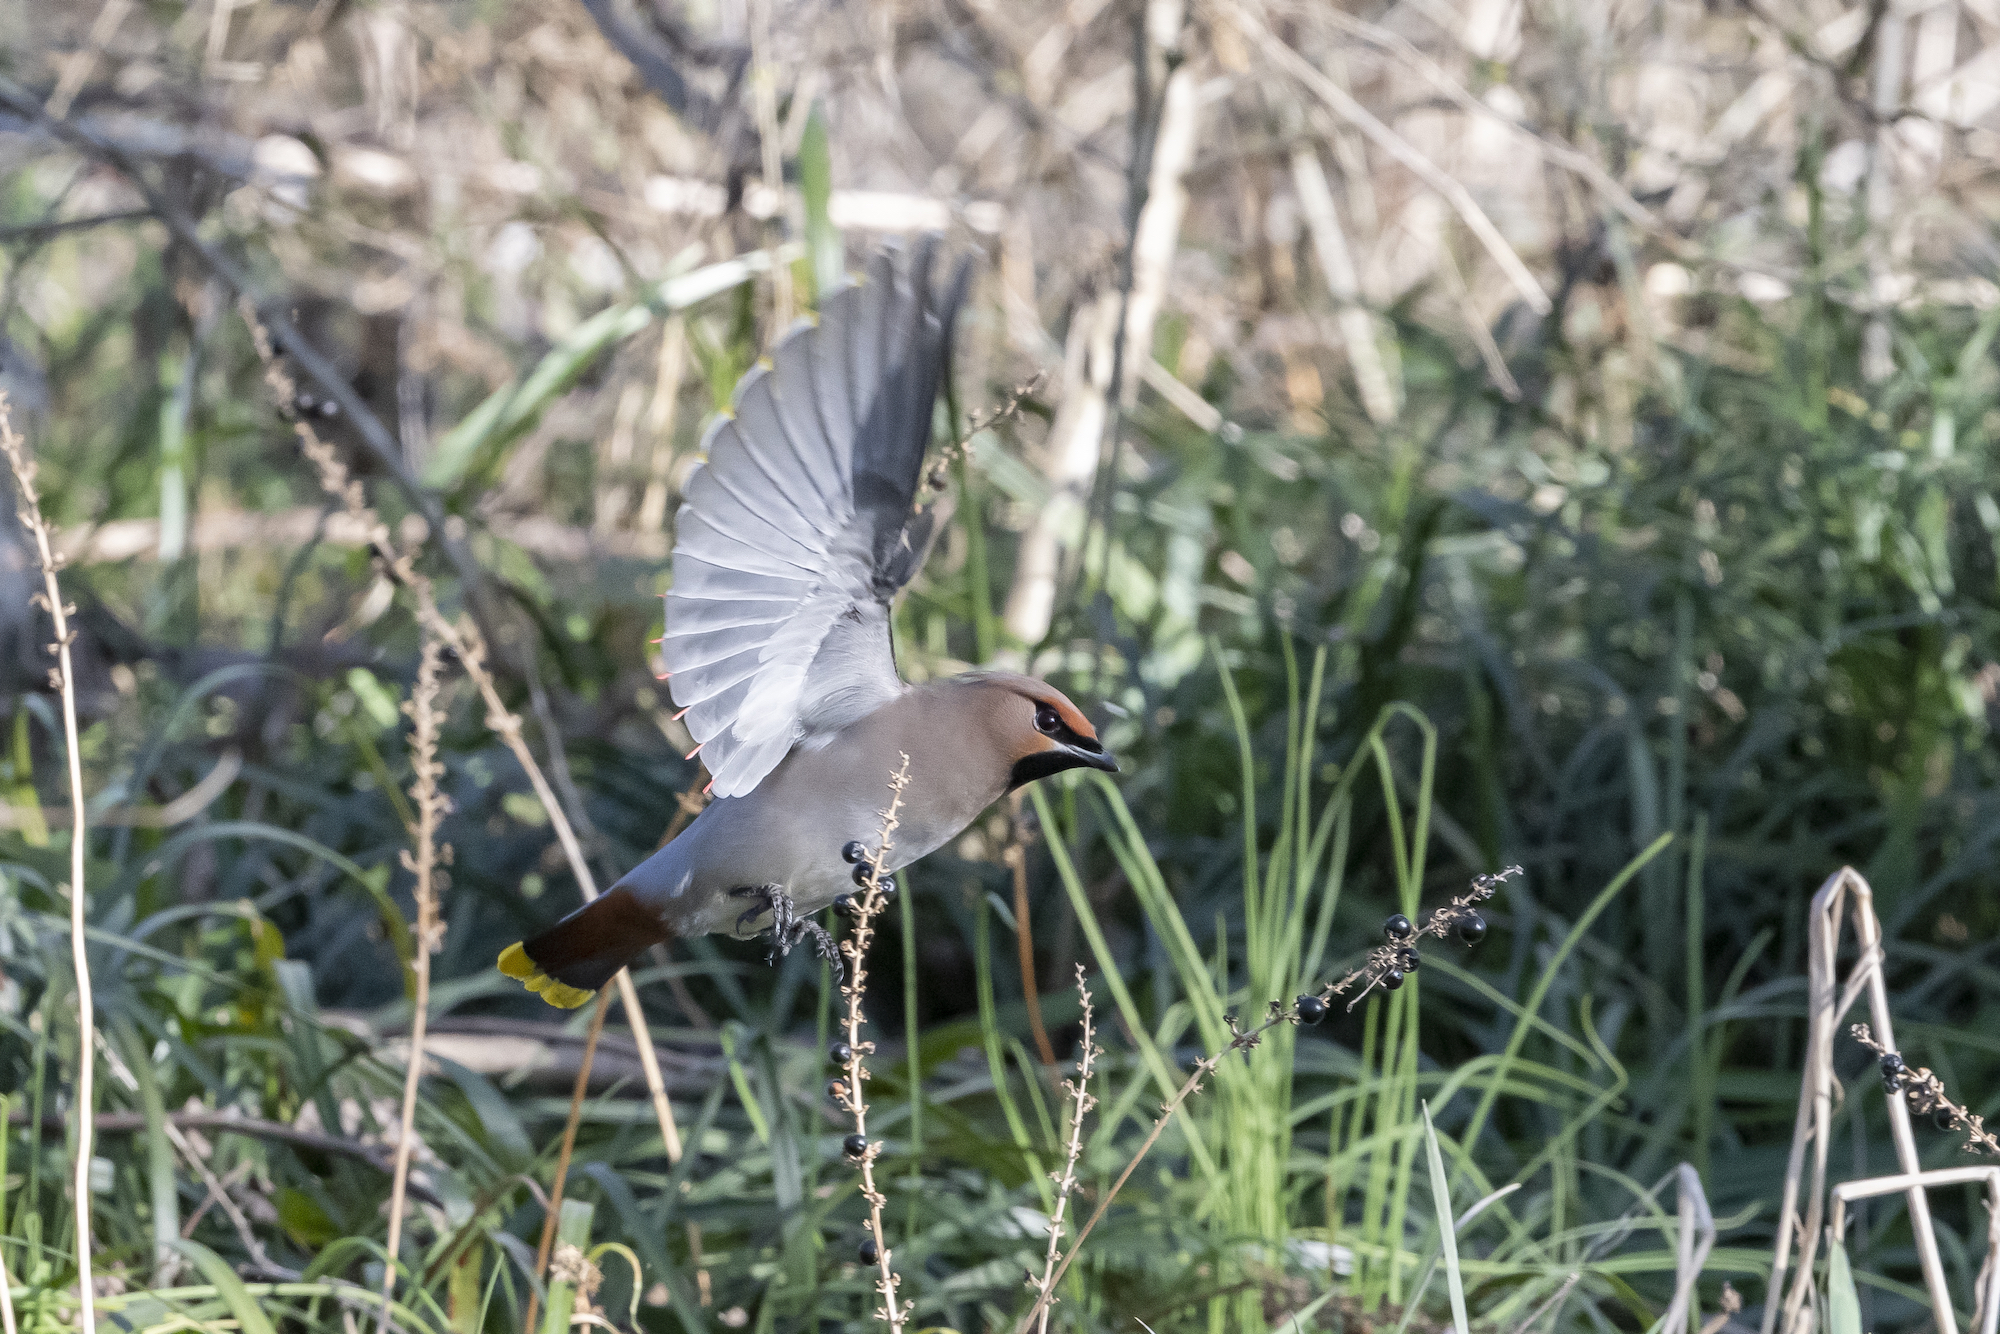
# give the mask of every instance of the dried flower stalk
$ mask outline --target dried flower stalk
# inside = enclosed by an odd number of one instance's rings
[[[863,890],[852,898],[852,929],[839,944],[845,963],[840,991],[846,1007],[842,1022],[846,1060],[836,1099],[852,1115],[855,1129],[848,1142],[861,1145],[860,1152],[851,1154],[861,1171],[863,1196],[869,1205],[869,1225],[875,1263],[879,1268],[878,1290],[884,1303],[874,1315],[894,1332],[902,1329],[905,1314],[895,1298],[900,1279],[895,1273],[882,1219],[886,1200],[875,1185],[874,1164],[880,1145],[867,1140],[866,1107],[861,1086],[869,1077],[864,1058],[875,1050],[873,1043],[862,1041],[863,1003],[867,979],[866,955],[874,933],[873,919],[887,906],[888,865],[904,791],[909,783],[909,756],[902,752],[899,767],[888,781],[892,796],[885,810],[878,845],[864,865],[868,872]]]
[[[254,310],[246,301],[241,309],[265,368],[265,380],[280,408],[292,416],[302,452],[314,467],[323,490],[340,502],[350,519],[362,527],[386,575],[418,593],[418,617],[424,627],[457,655],[487,708],[487,721],[520,764],[548,816],[585,902],[593,901],[600,893],[568,816],[523,737],[519,717],[507,709],[487,666],[484,639],[472,623],[454,624],[437,608],[426,577],[415,570],[412,554],[395,551],[388,528],[366,502],[365,493],[331,445],[319,440],[309,421],[292,410],[297,398],[294,384]],[[630,972],[621,970],[614,981],[637,1047],[643,1073],[669,1161],[677,1164],[684,1153],[649,1028]]]
[[[1081,963],[1076,966],[1076,984],[1080,999],[1082,1031],[1075,1079],[1064,1082],[1070,1097],[1070,1130],[1063,1173],[1051,1175],[1057,1187],[1055,1206],[1051,1216],[1044,1268],[1039,1280],[1030,1280],[1037,1293],[1040,1311],[1039,1334],[1046,1334],[1055,1298],[1053,1294],[1067,1207],[1077,1185],[1076,1172],[1083,1148],[1083,1126],[1087,1115],[1098,1099],[1087,1091],[1097,1057],[1103,1053],[1095,1044],[1093,1003]]]
[[[86,949],[86,821],[72,655],[75,632],[68,623],[76,607],[63,601],[57,578],[63,560],[52,548],[49,530],[43,518],[34,481],[37,466],[26,454],[24,441],[12,428],[6,394],[0,390],[0,452],[4,452],[17,487],[17,516],[30,538],[43,579],[43,589],[30,600],[51,615],[56,639],[47,649],[58,660],[49,680],[61,699],[71,804],[70,912],[72,961],[78,989],[79,1038],[76,1106],[77,1143],[73,1177],[80,1328],[95,1327],[92,1255],[90,1169],[93,1158],[94,1106],[94,1000]]]
[[[441,947],[444,933],[438,897],[441,863],[450,864],[451,845],[438,846],[437,833],[452,804],[437,784],[445,769],[437,759],[442,641],[426,627],[412,696],[405,708],[413,723],[410,745],[413,781],[409,791],[415,813],[414,850],[403,850],[402,863],[414,876],[418,924],[414,963],[415,989],[409,1053],[400,1112],[400,1127],[393,1168],[380,1331],[387,1332],[401,1238],[410,1162],[414,1146],[416,1101],[423,1067],[431,977],[430,958]],[[428,601],[430,592],[427,582],[418,588],[419,600]]]
[[[1931,1116],[1939,1129],[1962,1132],[1966,1138],[1966,1148],[2000,1157],[2000,1139],[1986,1129],[1983,1118],[1949,1097],[1940,1078],[1927,1067],[1910,1068],[1898,1052],[1876,1040],[1867,1023],[1856,1023],[1850,1027],[1850,1035],[1877,1058],[1889,1096],[1904,1096],[1912,1115]]]

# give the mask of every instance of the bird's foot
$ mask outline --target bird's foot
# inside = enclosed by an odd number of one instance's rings
[[[757,899],[757,905],[739,916],[738,926],[745,926],[768,911],[771,918],[772,951],[767,955],[767,964],[775,964],[779,958],[787,956],[793,947],[810,938],[818,955],[839,967],[838,955],[832,935],[808,916],[801,915],[790,897],[777,884],[739,888],[733,892],[736,896]]]

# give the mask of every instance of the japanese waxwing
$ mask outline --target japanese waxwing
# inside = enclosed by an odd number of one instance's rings
[[[887,780],[907,753],[910,773],[887,870],[899,869],[946,843],[1007,791],[1070,768],[1117,769],[1089,722],[1061,692],[1030,676],[983,670],[909,687],[894,666],[890,604],[919,569],[938,525],[937,510],[916,508],[917,490],[969,266],[961,263],[943,292],[932,286],[933,239],[926,238],[900,267],[890,251],[876,255],[863,282],[842,287],[823,303],[817,324],[794,329],[738,386],[733,413],[714,424],[680,510],[662,647],[671,691],[712,777],[713,800],[687,829],[587,906],[500,955],[499,968],[557,1007],[578,1007],[644,949],[669,939],[721,932],[744,938],[819,910],[855,888],[879,839]]]

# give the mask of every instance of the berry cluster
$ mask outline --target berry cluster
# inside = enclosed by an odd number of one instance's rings
[[[842,858],[853,866],[852,879],[860,891],[866,893],[874,883],[873,857],[869,849],[858,839],[843,845]],[[855,897],[850,894],[841,894],[834,899],[831,906],[840,916],[852,918],[855,914]],[[893,901],[898,890],[894,877],[885,877],[880,886],[881,901],[884,906]]]
[[[1899,1053],[1877,1042],[1867,1024],[1855,1024],[1850,1030],[1851,1036],[1875,1056],[1888,1096],[1903,1098],[1912,1116],[1929,1119],[1939,1132],[1963,1132],[1970,1146],[2000,1156],[2000,1141],[1985,1128],[1983,1118],[1951,1100],[1938,1076],[1926,1067],[1910,1068]]]
[[[1315,1024],[1325,1017],[1331,1000],[1359,984],[1346,1008],[1350,1009],[1378,986],[1390,992],[1401,987],[1409,974],[1419,970],[1421,959],[1416,945],[1425,937],[1443,938],[1454,933],[1467,947],[1480,943],[1487,935],[1487,922],[1476,906],[1492,898],[1505,881],[1522,870],[1518,865],[1498,873],[1475,875],[1467,892],[1434,910],[1420,927],[1402,913],[1392,914],[1383,925],[1385,944],[1374,949],[1363,964],[1338,982],[1327,984],[1318,995],[1299,996],[1294,1009],[1300,1022]]]

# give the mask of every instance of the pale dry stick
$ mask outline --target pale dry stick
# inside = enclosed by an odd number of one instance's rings
[[[63,66],[57,84],[45,107],[47,115],[59,119],[66,117],[75,97],[87,80],[98,58],[132,8],[131,0],[107,0],[93,23],[83,46],[71,54]]]
[[[454,624],[439,611],[433,598],[426,594],[418,596],[419,621],[458,656],[487,708],[487,720],[522,768],[549,818],[585,902],[593,901],[600,892],[566,812],[525,741],[518,716],[507,709],[485,664],[485,642],[475,623]],[[365,493],[332,446],[318,439],[309,422],[301,418],[294,423],[302,452],[313,465],[323,490],[342,505],[350,521],[368,536],[389,575],[409,588],[429,587],[408,553],[395,554],[387,527],[366,502]],[[628,970],[621,970],[614,979],[640,1056],[642,1070],[670,1163],[679,1163],[683,1150],[649,1027]],[[246,312],[257,350],[266,367],[266,381],[280,405],[294,402],[292,380],[276,357],[264,329]]]
[[[1098,1204],[1029,1313],[1014,1327],[1014,1334],[1026,1334],[1046,1309],[1053,1291],[1102,1217],[1185,1101],[1230,1053],[1255,1048],[1267,1030],[1280,1023],[1319,1022],[1329,1002],[1359,982],[1362,988],[1350,1000],[1349,1009],[1378,986],[1400,987],[1406,959],[1417,941],[1477,921],[1483,934],[1484,923],[1473,906],[1494,896],[1502,882],[1521,871],[1517,865],[1499,873],[1474,876],[1471,890],[1433,911],[1422,928],[1413,927],[1405,937],[1372,950],[1363,963],[1337,981],[1325,983],[1316,996],[1302,996],[1290,1006],[1276,1000],[1269,1002],[1264,1021],[1253,1029],[1239,1029],[1234,1014],[1225,1017],[1233,1036],[1227,1045],[1196,1062],[1191,1074],[1164,1105],[1143,1142]],[[1301,1016],[1301,1007],[1310,1002],[1317,1009],[1316,1015]]]
[[[1301,139],[1292,149],[1291,170],[1294,190],[1312,236],[1323,279],[1335,304],[1335,316],[1367,415],[1377,426],[1392,423],[1398,414],[1397,392],[1376,340],[1374,320],[1361,301],[1359,279],[1333,197],[1315,146]]]
[[[1809,973],[1809,1031],[1803,1084],[1783,1192],[1761,1330],[1765,1334],[1782,1334],[1800,1334],[1810,1319],[1809,1303],[1826,1199],[1828,1154],[1832,1134],[1834,1083],[1832,1056],[1836,1025],[1866,991],[1873,1032],[1884,1047],[1894,1050],[1893,1020],[1882,970],[1882,937],[1868,881],[1850,867],[1844,867],[1826,880],[1813,898],[1808,919]],[[1906,1195],[1914,1241],[1939,1334],[1958,1334],[1951,1297],[1924,1190],[1913,1185]],[[1903,1174],[1910,1177],[1921,1170],[1907,1103],[1901,1098],[1888,1099],[1890,1130]],[[1842,916],[1850,904],[1861,952],[1843,986],[1837,974]],[[1799,1206],[1808,1145],[1813,1158],[1802,1221]],[[1799,1250],[1790,1290],[1785,1289],[1795,1242]]]
[[[1395,55],[1469,114],[1497,122],[1525,138],[1554,163],[1589,183],[1624,217],[1649,233],[1663,234],[1672,245],[1681,242],[1597,162],[1578,149],[1536,131],[1484,103],[1411,42],[1389,29],[1346,13],[1333,6],[1313,6],[1309,15]]]
[[[0,390],[0,452],[4,452],[17,487],[17,516],[33,543],[44,586],[31,600],[51,615],[56,639],[48,648],[59,664],[51,673],[51,683],[61,698],[71,802],[70,912],[72,961],[77,983],[79,1035],[76,1109],[77,1145],[73,1177],[81,1329],[96,1327],[92,1268],[90,1168],[93,1156],[95,1035],[94,1002],[86,949],[86,821],[72,655],[75,634],[67,619],[76,609],[63,601],[56,574],[63,564],[53,550],[34,484],[36,465],[27,457],[23,440],[12,428],[6,393]]]
[[[874,1043],[861,1040],[866,979],[866,955],[874,933],[873,920],[886,906],[887,862],[892,849],[904,791],[909,783],[909,756],[902,752],[899,767],[888,781],[892,797],[884,812],[878,845],[864,865],[868,868],[867,884],[852,900],[853,926],[839,945],[846,960],[840,990],[846,1007],[842,1022],[846,1052],[844,1078],[836,1096],[854,1118],[855,1131],[848,1139],[848,1148],[862,1175],[862,1196],[869,1204],[869,1229],[879,1270],[878,1289],[885,1305],[875,1313],[895,1334],[902,1329],[905,1314],[895,1301],[899,1279],[894,1270],[883,1224],[884,1197],[876,1187],[873,1168],[880,1146],[868,1140],[862,1084],[868,1077],[864,1058],[874,1051]]]
[[[1268,59],[1311,91],[1337,115],[1345,119],[1447,201],[1498,264],[1528,305],[1540,315],[1553,309],[1550,297],[1466,188],[1265,27],[1245,6],[1233,0],[1209,0],[1212,9],[1263,50]]]
[[[386,1334],[390,1318],[411,1157],[414,1148],[416,1103],[423,1066],[431,979],[430,959],[441,946],[444,932],[438,899],[439,861],[450,863],[449,844],[440,852],[437,841],[439,826],[451,808],[451,800],[440,791],[438,781],[445,770],[437,755],[440,722],[437,707],[440,685],[442,642],[427,628],[423,635],[417,677],[406,709],[413,723],[410,745],[413,780],[409,791],[415,810],[414,851],[403,850],[402,863],[414,876],[418,924],[414,964],[415,992],[408,1057],[393,1170],[379,1331]],[[426,581],[417,588],[418,599],[428,602],[432,593]]]
[[[268,1275],[296,1278],[298,1273],[276,1264],[256,1237],[251,1222],[207,1164],[210,1155],[198,1150],[172,1118],[163,1120],[162,1129],[169,1142],[201,1179],[207,1192],[202,1209],[189,1218],[182,1231],[183,1238],[192,1238],[196,1224],[211,1199],[220,1206],[250,1258],[253,1266]],[[101,1035],[98,1044],[113,1076],[129,1090],[136,1092],[139,1086],[137,1079],[111,1044],[103,1041]],[[158,1286],[171,1286],[171,1279],[164,1277],[155,1280]]]
[[[1848,1202],[1896,1192],[1952,1186],[1983,1184],[1986,1188],[1989,1215],[1987,1252],[1974,1286],[1975,1303],[1972,1322],[1979,1334],[2000,1334],[2000,1167],[1988,1166],[1944,1169],[1840,1183],[1833,1188],[1828,1234],[1831,1239],[1838,1239],[1844,1234]]]
[[[1076,965],[1076,982],[1081,1004],[1082,1028],[1076,1078],[1064,1083],[1071,1097],[1070,1131],[1063,1173],[1051,1176],[1057,1187],[1056,1203],[1049,1224],[1049,1236],[1043,1272],[1038,1282],[1031,1280],[1042,1305],[1038,1334],[1046,1334],[1054,1301],[1053,1291],[1067,1206],[1077,1186],[1076,1172],[1083,1148],[1083,1125],[1088,1113],[1098,1100],[1087,1091],[1100,1050],[1095,1046],[1092,999],[1081,963]]]
[[[538,1280],[548,1267],[559,1223],[565,1186],[595,1054],[601,1035],[608,1007],[609,992],[600,991],[593,1013],[574,1086],[555,1171],[545,1209],[544,1225],[539,1240],[534,1273]],[[523,1330],[532,1331],[536,1328],[539,1303],[539,1293],[531,1289]]]

